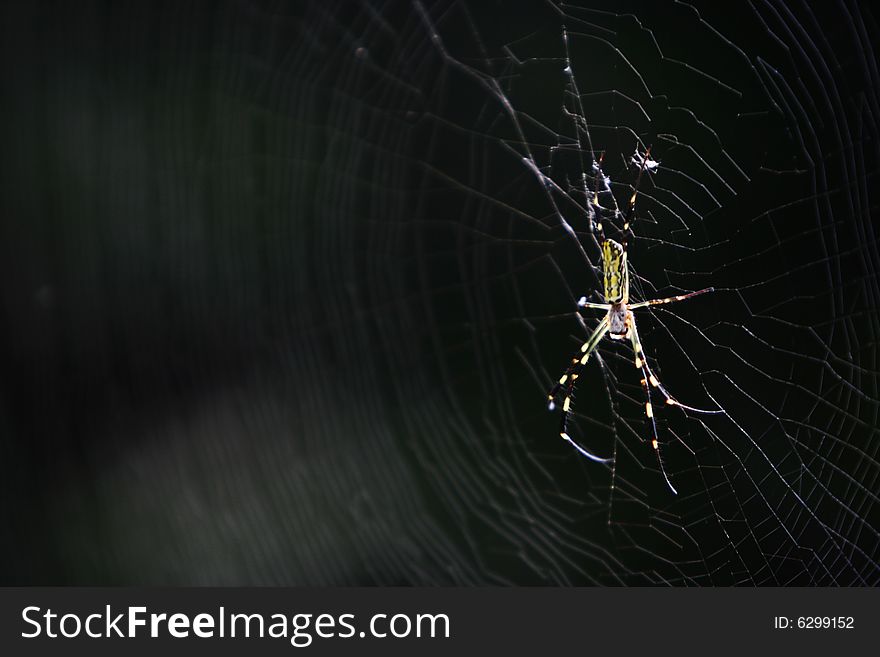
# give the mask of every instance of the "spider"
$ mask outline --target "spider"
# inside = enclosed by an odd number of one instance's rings
[[[611,458],[601,458],[589,452],[572,439],[567,430],[575,384],[592,353],[606,335],[613,340],[631,340],[635,366],[642,374],[641,382],[645,395],[645,414],[652,428],[651,444],[656,455],[661,473],[673,494],[678,494],[666,472],[660,450],[656,421],[651,400],[651,388],[657,389],[669,405],[700,413],[721,413],[721,410],[705,410],[686,405],[673,398],[650,369],[639,338],[633,310],[686,300],[715,290],[710,288],[671,297],[630,303],[629,269],[627,262],[627,244],[625,236],[629,233],[639,187],[644,172],[653,173],[660,164],[650,158],[650,146],[642,156],[637,147],[630,163],[639,168],[623,221],[622,242],[606,238],[601,221],[591,221],[591,226],[597,234],[602,257],[602,273],[605,303],[589,303],[584,296],[578,302],[578,307],[605,311],[606,313],[592,333],[573,357],[567,370],[549,392],[549,407],[552,411],[560,393],[564,388],[560,429],[560,435],[583,455],[595,461],[605,463],[610,462]],[[610,192],[610,187],[602,171],[603,153],[593,167],[596,182],[591,201],[597,211],[606,209],[599,204],[600,180],[604,185],[604,191]],[[615,217],[620,215],[615,200],[613,210]]]

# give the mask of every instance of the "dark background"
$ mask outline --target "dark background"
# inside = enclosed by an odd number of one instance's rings
[[[0,578],[4,584],[875,584],[878,579],[878,254],[874,227],[877,172],[876,23],[859,4],[749,3],[726,8],[650,2],[560,8],[547,3],[241,3],[25,3],[4,5],[2,21],[2,224],[0,228],[0,513],[3,519]],[[596,250],[583,222],[522,163],[527,152],[563,188],[582,170],[583,160],[551,149],[572,128],[564,115],[563,24],[593,141],[625,200],[625,161],[639,138],[667,168],[648,183],[631,257],[646,298],[714,285],[716,294],[638,318],[642,339],[669,389],[682,401],[726,411],[710,418],[663,411],[660,429],[677,498],[664,486],[644,437],[641,393],[626,346],[606,345],[579,387],[577,437],[595,453],[617,455],[614,471],[581,459],[557,437],[558,417],[546,411],[545,393],[585,334],[574,316],[574,300],[595,288]],[[559,225],[552,200],[579,232],[589,263]]]

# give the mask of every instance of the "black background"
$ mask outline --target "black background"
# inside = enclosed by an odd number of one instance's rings
[[[815,7],[766,3],[724,9],[660,3],[612,4],[616,17],[541,4],[499,4],[167,3],[25,3],[4,6],[0,367],[3,584],[872,584],[877,581],[877,259],[872,192],[877,172],[875,23],[867,9],[849,4]],[[590,31],[574,17],[617,30],[607,38],[647,80],[649,124],[624,98],[602,95],[587,100],[594,140],[609,154],[609,174],[620,176],[635,135],[656,145],[664,165],[708,180],[705,195],[680,178],[654,184],[682,194],[703,219],[677,226],[661,208],[648,206],[630,255],[641,276],[661,290],[715,286],[719,293],[677,310],[668,326],[647,316],[641,334],[676,397],[728,412],[701,422],[672,414],[661,422],[678,499],[662,483],[642,436],[640,392],[625,350],[609,346],[607,360],[625,397],[609,409],[598,367],[579,392],[579,412],[620,429],[615,493],[609,470],[580,460],[556,436],[557,417],[544,409],[545,392],[583,336],[572,314],[574,300],[594,286],[584,262],[556,222],[545,192],[502,139],[520,141],[493,85],[521,112],[561,132],[561,30]],[[579,86],[638,94],[639,82],[602,43],[571,38]],[[615,447],[610,431],[591,429],[590,448],[605,455]],[[514,67],[512,53],[543,53],[535,67]],[[700,66],[706,75],[689,75],[669,59]],[[671,148],[663,134],[674,133],[693,148]],[[670,435],[682,436],[697,455],[688,454]],[[529,140],[541,133],[522,119]]]

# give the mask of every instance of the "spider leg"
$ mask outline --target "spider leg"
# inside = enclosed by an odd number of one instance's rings
[[[599,189],[599,182],[602,178],[603,174],[601,169],[605,154],[604,151],[601,152],[598,160],[594,162],[595,177],[592,204],[600,208],[600,206],[598,198],[600,190]],[[601,231],[601,224],[597,228]],[[604,241],[604,234],[602,237]]]
[[[606,311],[610,310],[612,306],[606,303],[604,304],[588,302],[587,301],[585,296],[582,296],[577,303],[578,307],[585,308],[598,309]]]
[[[591,227],[594,233],[598,233],[598,241],[600,245],[606,240],[601,217],[598,212],[602,207],[599,202],[600,185],[600,181],[604,182],[604,175],[601,169],[605,154],[604,150],[600,155],[598,160],[594,160],[593,168],[594,170],[594,184],[593,195],[589,202],[593,206],[595,206],[594,215],[598,217],[593,223]]]
[[[632,221],[638,192],[644,172],[650,159],[651,148],[649,145],[641,161],[635,181],[633,185],[633,192],[629,200],[627,209],[624,215],[623,231],[626,232],[630,230],[630,226]]]
[[[565,386],[565,393],[559,431],[562,438],[571,444],[583,455],[595,461],[605,463],[610,461],[610,459],[598,457],[589,452],[576,443],[567,432],[567,423],[570,412],[573,391],[577,379],[596,347],[608,331],[609,325],[609,320],[607,314],[579,350],[573,357],[571,362],[565,373],[548,393],[550,410],[555,409],[555,401],[561,389]]]
[[[659,387],[659,383],[648,368],[646,359],[642,355],[642,349],[632,312],[628,312],[628,325],[634,353],[635,367],[641,370],[643,376],[641,383],[646,397],[645,408],[646,417],[650,420],[652,432],[652,446],[656,455],[660,470],[667,484],[672,492],[677,495],[677,491],[671,483],[665,468],[660,450],[657,427],[652,404],[649,382],[658,384],[654,387]]]
[[[662,384],[658,378],[651,370],[646,359],[643,355],[643,350],[636,326],[635,319],[630,311],[629,320],[630,336],[635,357],[635,363],[636,367],[642,369],[645,376],[646,385],[650,384],[650,387],[656,388],[664,397],[667,405],[679,407],[683,409],[698,413],[707,414],[720,414],[724,412],[722,409],[703,409],[687,405],[674,398]]]
[[[628,305],[629,309],[635,309],[681,301],[709,292],[714,292],[714,288],[709,287],[698,291],[667,298],[644,301]]]
[[[653,409],[651,401],[650,387],[648,384],[648,373],[644,359],[639,358],[638,353],[635,357],[637,366],[641,359],[643,379],[642,377],[642,382],[643,388],[646,396],[645,413],[651,423],[652,433],[652,446],[656,455],[660,470],[668,486],[673,493],[677,495],[677,491],[672,484],[665,468],[660,450],[656,420],[653,413]]]

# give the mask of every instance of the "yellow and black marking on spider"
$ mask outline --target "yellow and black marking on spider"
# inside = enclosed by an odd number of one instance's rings
[[[597,233],[602,256],[602,274],[605,303],[589,303],[584,296],[578,302],[578,307],[602,310],[607,312],[596,328],[572,359],[566,371],[549,392],[549,406],[552,411],[562,392],[561,437],[572,445],[583,455],[595,461],[605,463],[611,460],[593,455],[572,439],[567,429],[575,383],[596,347],[606,335],[613,340],[631,340],[635,366],[642,373],[641,383],[646,396],[645,413],[652,429],[651,444],[656,454],[661,473],[672,492],[678,494],[667,474],[661,455],[656,423],[651,398],[651,388],[657,389],[669,405],[700,413],[721,413],[721,410],[704,410],[683,404],[672,397],[649,368],[638,334],[633,310],[680,301],[713,291],[709,288],[672,297],[629,303],[629,272],[625,239],[622,243],[605,237],[601,221],[592,222]],[[637,149],[631,161],[639,170],[623,221],[623,235],[629,232],[642,175],[646,171],[653,173],[660,164],[650,159],[650,147],[642,156]],[[607,192],[613,197],[602,173],[603,154],[594,166],[596,183],[591,202],[597,211],[603,209],[599,203],[599,192]],[[620,214],[615,201],[612,202],[615,216]],[[600,182],[607,186],[600,191]]]

